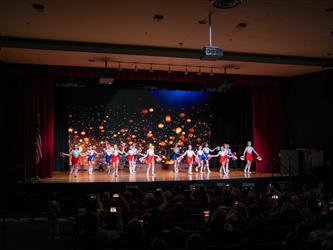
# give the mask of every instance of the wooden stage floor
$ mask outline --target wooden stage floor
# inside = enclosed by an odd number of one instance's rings
[[[173,169],[162,169],[158,163],[155,167],[155,176],[146,176],[146,166],[139,164],[137,166],[135,175],[130,175],[128,169],[119,169],[119,176],[115,177],[106,173],[95,170],[92,175],[88,175],[88,171],[84,170],[80,170],[77,177],[71,176],[68,175],[68,171],[55,171],[52,178],[42,179],[39,181],[42,183],[110,183],[133,182],[150,182],[173,181],[198,181],[221,180],[252,179],[250,178],[262,178],[283,177],[279,172],[272,175],[272,173],[258,173],[254,171],[249,174],[244,174],[243,169],[230,169],[230,173],[227,175],[220,174],[218,169],[213,169],[209,174],[206,172],[202,174],[194,171],[192,175],[188,175],[185,165],[180,166],[180,170],[178,174],[174,173]]]

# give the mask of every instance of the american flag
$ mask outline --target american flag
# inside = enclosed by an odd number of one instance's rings
[[[42,143],[40,129],[40,115],[41,114],[37,113],[36,118],[36,122],[35,139],[35,163],[37,166],[39,162],[42,157]]]

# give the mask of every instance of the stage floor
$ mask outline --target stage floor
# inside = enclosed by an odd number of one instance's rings
[[[189,175],[185,166],[185,165],[180,166],[179,174],[174,173],[173,169],[162,169],[158,163],[155,167],[155,176],[146,176],[146,166],[139,164],[136,169],[136,174],[130,175],[128,169],[119,169],[119,176],[115,177],[106,173],[95,170],[92,175],[88,175],[88,171],[84,170],[80,170],[77,177],[71,176],[68,175],[68,171],[55,171],[52,178],[49,178],[40,180],[41,183],[104,183],[137,182],[150,182],[173,181],[203,181],[216,180],[239,179],[264,178],[280,177],[284,176],[279,173],[271,174],[273,173],[261,173],[253,172],[249,174],[244,173],[243,169],[230,169],[230,173],[227,175],[220,174],[218,169],[213,169],[209,174],[206,172],[201,174],[197,172],[193,171],[192,175]]]

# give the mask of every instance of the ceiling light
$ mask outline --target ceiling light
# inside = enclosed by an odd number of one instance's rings
[[[159,22],[163,20],[164,18],[164,16],[159,14],[157,14],[153,16],[153,20],[157,22]]]
[[[242,3],[242,0],[209,0],[210,4],[216,8],[221,9],[226,9],[233,8],[237,6]]]
[[[38,12],[44,12],[45,8],[45,6],[43,4],[35,3],[31,5],[33,6],[32,7]]]

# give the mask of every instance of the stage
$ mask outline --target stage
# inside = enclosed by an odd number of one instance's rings
[[[284,177],[279,173],[259,173],[255,171],[248,173],[244,173],[243,169],[235,168],[230,169],[230,173],[227,175],[220,173],[218,169],[212,169],[210,173],[204,172],[205,173],[196,172],[194,166],[193,168],[192,175],[189,175],[185,164],[181,164],[178,174],[173,171],[173,167],[167,168],[162,168],[161,164],[156,164],[155,169],[155,176],[149,175],[146,174],[146,165],[138,163],[135,174],[130,174],[127,168],[120,168],[118,176],[109,175],[104,171],[94,170],[93,174],[89,175],[87,169],[81,168],[76,178],[67,171],[55,171],[52,178],[49,178],[40,180],[41,183],[133,183],[138,182],[142,183],[147,182],[149,183],[154,182],[169,182],[184,181],[188,182],[193,181],[197,182],[200,181],[240,180],[247,179],[269,178]]]

